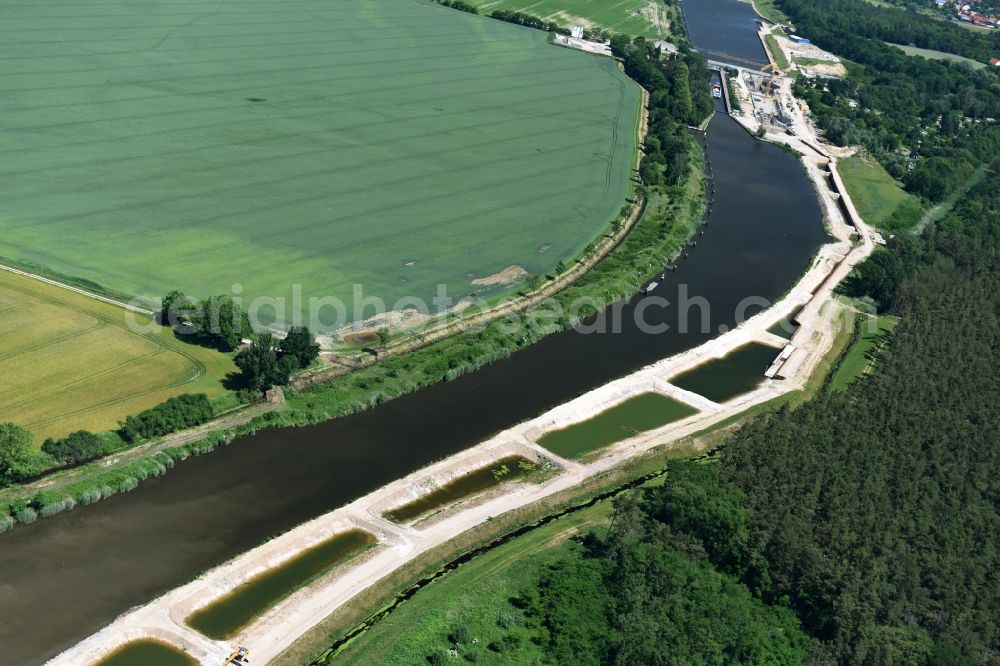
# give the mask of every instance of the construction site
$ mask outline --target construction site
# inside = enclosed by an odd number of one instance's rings
[[[805,111],[792,96],[791,81],[774,65],[742,67],[716,60],[717,85],[729,116],[760,140],[781,144],[796,152],[818,198],[830,241],[819,249],[807,271],[775,304],[703,344],[657,361],[504,430],[470,448],[425,467],[293,529],[118,617],[115,621],[50,661],[54,664],[106,663],[107,657],[132,645],[155,642],[201,664],[239,663],[251,653],[255,663],[267,663],[367,589],[432,550],[489,521],[571,489],[653,449],[676,446],[683,439],[806,386],[838,338],[847,306],[836,298],[833,290],[873,249],[872,237],[850,200],[836,170],[836,159],[849,153],[820,143]],[[365,544],[339,559],[321,574],[280,596],[226,634],[213,635],[197,629],[191,617],[226,601],[256,581],[281,572],[328,543],[352,534],[364,536]],[[561,455],[545,445],[546,436],[582,424],[641,397],[653,395],[682,407],[681,415],[664,425],[630,433],[583,456]],[[764,350],[772,360],[766,369],[760,368],[751,386],[738,394],[713,398],[681,385],[692,372],[724,362],[752,345]],[[400,518],[406,508],[425,501],[477,474],[515,459],[546,470],[542,477],[520,478],[435,505],[433,513],[414,513],[411,519]],[[772,332],[786,320],[797,326],[788,339]]]
[[[793,136],[793,146],[804,153],[802,161],[821,201],[826,227],[835,240],[823,246],[807,272],[780,301],[726,333],[695,348],[661,360],[504,431],[471,448],[389,484],[341,508],[314,519],[214,569],[147,604],[123,614],[107,627],[51,660],[51,664],[105,663],[104,658],[130,646],[155,642],[201,664],[228,664],[251,652],[256,663],[266,663],[367,588],[432,549],[493,518],[550,497],[655,448],[667,446],[761,404],[804,387],[835,342],[846,306],[834,296],[834,289],[873,249],[869,234],[845,192],[836,171],[836,157],[811,144],[810,137]],[[368,535],[372,545],[276,603],[225,638],[211,638],[191,627],[191,615],[331,540],[355,531]],[[641,395],[658,394],[686,406],[690,415],[653,429],[627,436],[583,459],[568,459],[539,444],[545,435],[578,424]],[[550,473],[534,481],[518,481],[444,505],[432,520],[401,524],[387,518],[394,509],[432,493],[457,479],[513,456],[545,465]],[[772,348],[774,361],[751,391],[718,402],[674,384],[684,373],[719,362],[752,343]],[[798,327],[788,340],[771,332],[780,322],[791,319]],[[787,136],[774,132],[773,123],[765,128],[769,139],[780,140]],[[792,116],[790,127],[806,127]]]

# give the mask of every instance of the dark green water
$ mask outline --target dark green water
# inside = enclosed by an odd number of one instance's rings
[[[492,465],[479,469],[457,478],[438,489],[419,498],[414,501],[385,513],[386,518],[398,523],[408,523],[470,496],[515,479],[522,478],[536,467],[533,463],[522,456],[511,456],[497,461]]]
[[[753,390],[764,380],[763,373],[780,352],[776,348],[757,343],[751,343],[738,348],[723,358],[703,364],[669,380],[671,384],[699,394],[715,402],[723,402]]]
[[[767,331],[773,334],[777,335],[786,339],[790,339],[798,327],[798,325],[792,322],[790,317],[786,317],[768,328]]]
[[[314,579],[373,545],[377,540],[370,534],[360,530],[352,530],[335,535],[324,542],[309,549],[282,565],[255,577],[218,600],[192,614],[185,622],[190,626],[213,639],[223,639],[231,637],[277,603]]]
[[[151,640],[129,642],[104,659],[95,666],[197,666],[198,662],[187,655],[163,643]]]
[[[696,409],[657,393],[644,393],[607,410],[590,419],[544,435],[537,441],[540,445],[565,458],[578,458],[637,434],[657,428],[695,413]]]

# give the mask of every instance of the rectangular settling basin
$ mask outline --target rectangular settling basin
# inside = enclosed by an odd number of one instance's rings
[[[759,343],[750,343],[736,349],[720,359],[705,363],[670,379],[670,383],[678,387],[701,395],[715,402],[724,402],[754,389],[764,380],[764,373],[779,353],[778,349]]]
[[[385,512],[385,517],[397,523],[409,523],[435,512],[468,497],[478,494],[507,482],[520,479],[538,468],[536,464],[521,456],[510,456],[459,477],[435,490],[424,495],[413,501]]]
[[[95,666],[197,666],[198,662],[190,656],[171,646],[159,641],[149,639],[133,641],[125,644],[97,663]]]
[[[779,336],[786,339],[791,339],[798,327],[798,325],[793,322],[791,317],[787,317],[777,322],[767,329],[768,332]]]
[[[297,590],[339,565],[344,563],[374,545],[376,541],[374,536],[361,530],[350,530],[336,535],[319,544],[304,551],[290,560],[253,578],[222,597],[195,612],[187,618],[186,623],[208,637],[219,640],[232,637],[266,611]]]
[[[562,429],[547,433],[538,439],[538,444],[565,458],[578,458],[638,434],[658,428],[696,413],[695,408],[660,394],[651,392],[638,395],[602,412],[591,418]]]

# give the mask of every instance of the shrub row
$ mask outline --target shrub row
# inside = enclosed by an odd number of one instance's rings
[[[143,480],[163,475],[179,461],[214,450],[217,446],[229,443],[235,435],[256,430],[257,425],[249,425],[243,428],[223,433],[217,433],[196,442],[166,449],[147,458],[140,459],[116,469],[101,473],[68,485],[58,490],[40,491],[29,499],[14,500],[0,505],[0,533],[9,530],[17,523],[30,524],[40,517],[48,517],[73,508],[77,505],[87,505],[117,494],[132,491]]]
[[[205,423],[213,418],[214,411],[206,394],[185,394],[170,399],[137,415],[127,417],[120,431],[123,438],[130,443],[134,443]]]
[[[469,13],[475,14],[479,14],[479,10],[477,7],[462,0],[435,0],[438,4]]]
[[[555,23],[526,13],[508,10],[495,10],[489,15],[493,19],[550,32],[569,35],[570,31],[566,28],[562,27]]]

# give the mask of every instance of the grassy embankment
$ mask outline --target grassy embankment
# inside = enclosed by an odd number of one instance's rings
[[[775,0],[753,0],[752,3],[757,13],[767,20],[777,24],[788,24],[790,20],[788,16],[777,7]]]
[[[835,390],[846,390],[852,382],[871,372],[881,351],[891,338],[892,332],[900,320],[897,316],[881,315],[876,318],[868,315],[859,315],[856,321],[857,333],[838,364],[830,379],[830,389]]]
[[[532,582],[538,567],[554,560],[570,548],[578,547],[570,538],[593,529],[600,530],[606,527],[611,515],[611,500],[605,500],[593,506],[565,516],[526,534],[483,555],[421,590],[416,598],[400,606],[398,610],[362,635],[331,662],[335,664],[405,664],[426,663],[427,656],[438,650],[452,648],[449,637],[459,625],[466,625],[470,638],[466,648],[477,654],[476,664],[527,664],[539,662],[545,657],[538,646],[531,641],[532,633],[525,628],[523,612],[510,603],[510,599]],[[499,653],[487,647],[512,634],[520,639],[517,646]]]
[[[783,50],[778,43],[775,35],[786,37],[785,32],[776,26],[772,31],[765,35],[765,40],[767,44],[775,63],[779,69],[784,70],[789,68],[790,64]]]
[[[817,65],[831,65],[836,64],[831,61],[807,57],[797,56],[793,58],[793,63],[806,67]]]
[[[837,165],[839,173],[859,213],[866,222],[875,227],[889,231],[898,231],[912,227],[919,221],[923,213],[923,208],[919,198],[906,192],[902,188],[885,170],[879,163],[872,159],[857,154],[849,158],[840,160]]]
[[[181,393],[206,393],[219,411],[236,405],[235,397],[223,388],[221,380],[237,370],[229,355],[181,342],[167,329],[152,324],[148,316],[131,313],[83,295],[5,271],[0,271],[0,374],[5,388],[0,396],[0,422],[14,422],[32,431],[38,447],[46,437],[60,437],[79,429],[98,431],[115,427],[119,421]],[[129,321],[151,330],[141,333],[130,328]]]

